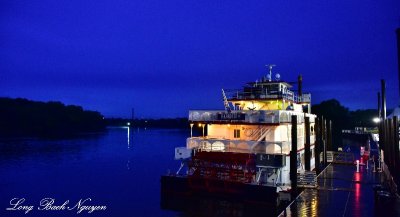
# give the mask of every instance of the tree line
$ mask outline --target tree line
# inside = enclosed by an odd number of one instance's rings
[[[338,100],[334,99],[330,99],[322,102],[320,104],[316,104],[312,106],[312,113],[317,115],[319,117],[323,116],[326,119],[332,121],[332,129],[333,143],[337,144],[341,143],[342,135],[342,129],[353,129],[356,127],[364,127],[368,128],[377,127],[377,123],[374,122],[373,119],[378,116],[378,109],[371,109],[359,110],[351,111],[346,107],[340,104]],[[387,113],[390,114],[390,111]]]
[[[81,106],[71,105],[65,105],[60,102],[38,102],[20,98],[14,99],[10,98],[0,97],[0,136],[59,136],[90,132],[96,132],[104,130],[106,126],[127,126],[129,124],[134,127],[153,128],[176,128],[189,129],[189,123],[187,118],[138,119],[133,120],[120,118],[113,118],[105,119],[99,112],[84,110]],[[312,106],[312,113],[332,121],[334,142],[339,142],[342,129],[354,129],[354,127],[375,127],[376,123],[373,122],[373,118],[377,117],[378,113],[376,109],[371,109],[351,111],[335,99],[331,99]]]
[[[20,98],[14,99],[10,98],[0,97],[0,136],[38,136],[49,137],[70,135],[79,133],[94,132],[100,131],[105,129],[105,122],[103,117],[99,112],[84,110],[82,107],[73,105],[65,105],[60,102],[38,102]]]

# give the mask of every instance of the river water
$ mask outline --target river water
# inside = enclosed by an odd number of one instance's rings
[[[199,198],[189,198],[179,203],[184,207],[184,211],[173,211],[160,209],[160,176],[177,170],[181,162],[174,160],[174,147],[185,146],[187,137],[191,135],[189,130],[169,129],[161,129],[109,128],[105,133],[89,135],[74,138],[54,140],[36,139],[0,139],[0,216],[25,216],[29,217],[44,216],[91,216],[95,217],[106,216],[120,217],[137,216],[266,216],[276,216],[274,209],[261,206],[254,206],[235,201],[218,200]],[[99,209],[106,207],[106,210],[96,210],[91,213],[87,209],[77,213],[85,207],[95,206]]]
[[[190,133],[186,130],[168,129],[152,130],[120,128],[109,128],[106,133],[74,138],[58,140],[28,139],[0,139],[0,216],[114,216],[118,217],[131,216],[178,216],[181,214],[175,212],[160,209],[160,176],[167,173],[169,169],[176,170],[179,166],[179,162],[174,161],[174,147],[185,146],[186,138]],[[91,213],[87,210],[78,211],[85,206],[106,206],[106,210],[97,210]],[[50,210],[50,208],[57,208],[61,210]]]

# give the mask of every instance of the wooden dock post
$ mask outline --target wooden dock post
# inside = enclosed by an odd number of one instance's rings
[[[390,142],[388,138],[388,120],[386,119],[384,119],[383,131],[384,135],[384,148],[383,146],[384,154],[384,161],[388,166],[389,162],[388,162],[389,160],[389,154],[388,156],[389,148],[389,142]]]
[[[385,81],[383,78],[381,81],[381,86],[382,102],[382,111],[381,116],[382,114],[382,119],[386,119],[386,88]]]
[[[387,153],[388,158],[387,165],[390,171],[393,171],[392,165],[393,165],[392,157],[393,151],[392,153],[393,139],[392,133],[393,135],[392,125],[392,121],[391,119],[387,119]]]
[[[322,137],[323,153],[323,167],[325,168],[327,165],[327,141],[326,137],[327,139],[326,130],[326,119],[323,118],[325,117],[322,117],[321,122],[321,127],[322,125],[321,129],[322,133],[321,132]]]
[[[305,169],[306,171],[310,171],[311,167],[310,165],[311,165],[310,161],[311,157],[310,142],[310,117],[305,117]]]
[[[291,118],[291,122],[292,126],[291,131],[291,137],[292,142],[290,154],[290,173],[291,187],[292,197],[295,197],[297,194],[297,117],[296,115],[292,115]]]
[[[380,92],[377,93],[378,102],[377,107],[378,105],[378,118],[381,119],[381,105]]]
[[[387,147],[386,147],[388,142],[387,139],[387,131],[386,112],[386,90],[385,80],[383,79],[381,79],[381,122],[382,123],[381,126],[382,136],[382,140],[380,140],[380,146],[384,153],[383,154],[384,161],[387,162]],[[384,168],[383,164],[382,166],[382,170]]]
[[[400,155],[399,140],[400,140],[399,135],[399,123],[398,118],[399,117],[395,116],[393,118],[394,137],[394,148],[395,162],[395,166],[394,171],[399,171],[400,169]],[[394,172],[395,177],[397,181],[397,185],[400,186],[400,176],[398,172]],[[400,187],[398,187],[399,192],[400,191]]]
[[[333,151],[332,140],[332,122],[330,119],[327,123],[327,151]]]
[[[314,149],[315,155],[315,166],[316,174],[318,175],[320,172],[320,147],[321,143],[320,138],[321,131],[320,130],[320,118],[316,118],[315,121],[314,129],[316,141],[315,139],[315,145]]]

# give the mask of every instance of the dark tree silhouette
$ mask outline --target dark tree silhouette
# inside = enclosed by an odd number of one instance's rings
[[[326,119],[332,121],[332,134],[333,146],[334,148],[341,144],[342,140],[342,136],[341,133],[343,129],[349,129],[351,126],[351,117],[349,109],[341,105],[339,101],[335,99],[329,99],[331,100],[324,101],[318,104],[312,106],[312,113],[316,114],[319,117],[323,116]]]
[[[71,105],[66,106],[60,102],[37,102],[19,98],[15,99],[7,98],[0,98],[0,135],[5,136],[61,136],[70,135],[78,133],[99,131],[105,129],[105,124],[102,116],[99,112],[83,110],[83,107]]]

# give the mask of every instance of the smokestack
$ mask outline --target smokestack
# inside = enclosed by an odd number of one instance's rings
[[[400,103],[400,28],[397,28],[396,32],[397,38],[397,42],[398,58],[398,71],[399,87],[399,105]]]
[[[302,95],[302,76],[301,73],[298,77],[298,94],[300,98]]]

